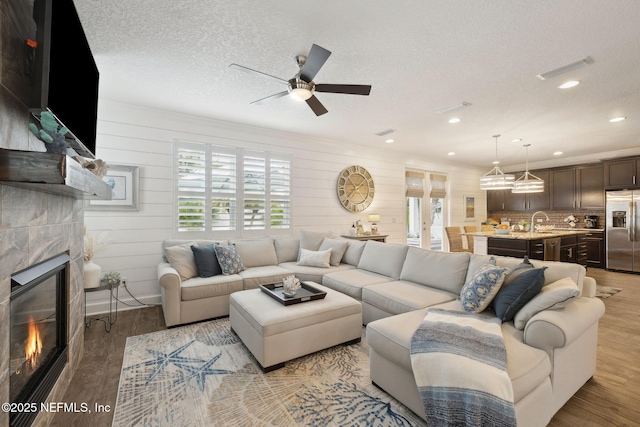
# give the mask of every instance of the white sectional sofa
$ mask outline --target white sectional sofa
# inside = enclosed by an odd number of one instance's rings
[[[411,337],[431,306],[462,311],[460,295],[463,284],[492,257],[465,253],[447,253],[372,241],[349,241],[340,263],[326,268],[299,266],[296,261],[299,248],[318,250],[328,233],[302,233],[300,238],[281,238],[222,242],[234,244],[247,269],[237,275],[202,278],[196,277],[182,281],[179,274],[166,261],[159,265],[158,272],[166,323],[170,326],[229,314],[229,294],[238,290],[254,288],[261,282],[275,281],[293,273],[302,280],[311,280],[361,301],[367,341],[370,348],[371,380],[419,415],[424,413],[411,366],[410,353]],[[544,287],[564,278],[571,278],[581,294],[562,309],[544,310],[532,316],[522,329],[516,329],[513,321],[503,322],[502,327],[507,355],[508,374],[512,382],[518,426],[543,426],[595,372],[598,322],[604,311],[604,304],[595,296],[595,280],[586,276],[586,270],[578,264],[532,261],[534,267],[546,266]],[[516,267],[522,260],[505,257],[494,257],[499,266]],[[184,244],[184,240],[167,240],[162,247]],[[489,309],[483,314],[495,316]],[[212,241],[198,241],[200,246]]]

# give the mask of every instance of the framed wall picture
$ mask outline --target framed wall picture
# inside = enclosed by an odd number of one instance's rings
[[[108,164],[108,170],[106,174],[102,179],[111,187],[112,195],[112,200],[99,200],[89,199],[85,205],[86,210],[139,210],[138,194],[139,166],[129,166],[113,164]]]
[[[465,221],[474,221],[475,219],[475,196],[464,195],[463,198],[463,207],[464,211]]]

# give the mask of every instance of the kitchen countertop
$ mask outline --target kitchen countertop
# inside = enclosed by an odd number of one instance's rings
[[[583,234],[588,234],[594,231],[603,231],[598,229],[553,229],[552,231],[546,232],[518,232],[512,231],[508,234],[505,235],[501,234],[497,234],[493,231],[477,232],[468,232],[462,234],[477,237],[488,237],[505,239],[528,240],[548,239],[552,238]]]

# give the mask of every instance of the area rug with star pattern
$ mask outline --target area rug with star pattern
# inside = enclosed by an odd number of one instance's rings
[[[223,318],[128,338],[126,344],[112,426],[169,426],[173,427],[238,426],[425,426],[422,419],[370,382],[368,350],[364,337],[359,344],[337,346],[287,362],[283,368],[264,374],[250,353],[230,327],[229,318]]]

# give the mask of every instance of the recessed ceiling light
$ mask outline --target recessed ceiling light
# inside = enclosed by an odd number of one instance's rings
[[[456,117],[449,119],[448,123],[454,124],[459,122],[462,120],[459,118]]]
[[[385,143],[389,144],[394,142],[394,139],[389,139],[385,140]]]
[[[624,120],[627,118],[625,117],[616,117],[609,120],[609,121],[613,123],[615,122],[619,122]]]
[[[557,151],[553,153],[554,156],[558,156],[563,154],[563,152],[561,151]]]
[[[446,155],[450,156],[454,156],[455,154],[455,152],[450,152]]]
[[[517,139],[513,139],[512,142],[517,143],[522,141],[522,138],[515,138]]]
[[[570,81],[568,81],[558,86],[558,88],[563,89],[574,87],[580,84],[580,81],[574,80]]]

